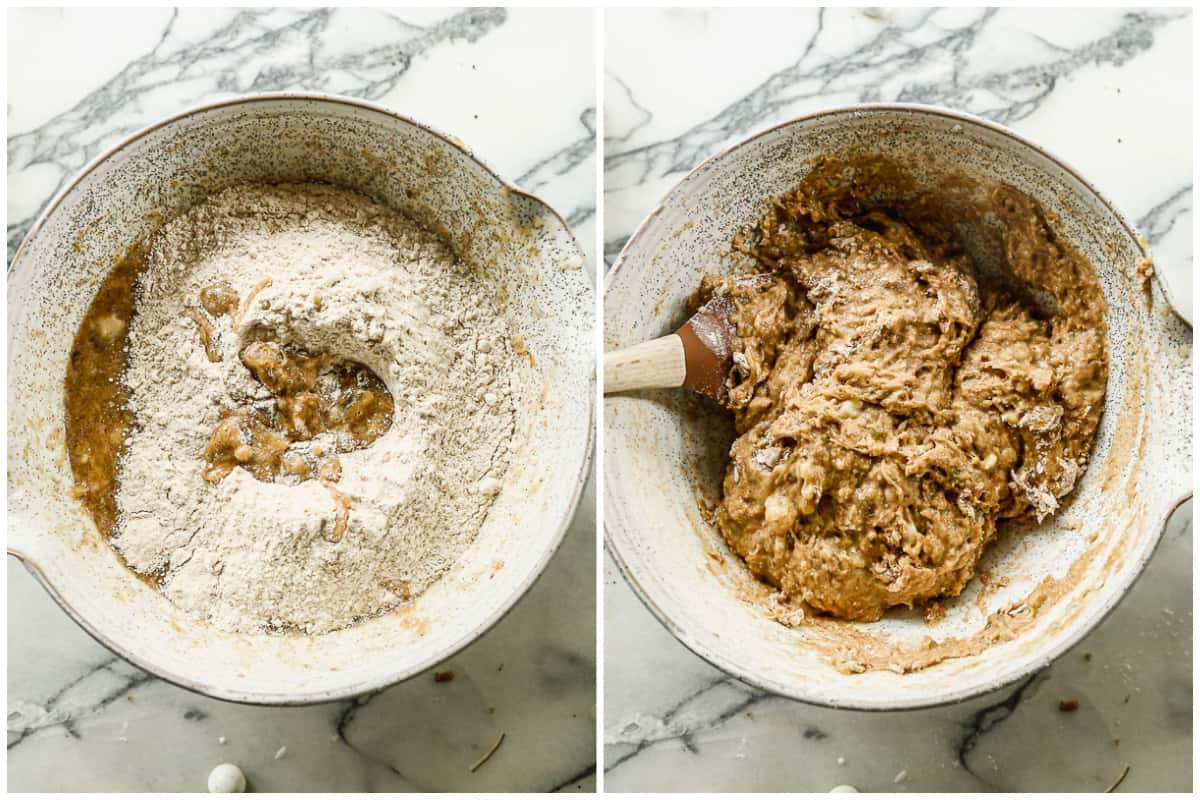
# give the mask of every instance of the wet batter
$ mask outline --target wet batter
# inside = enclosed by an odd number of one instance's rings
[[[1086,465],[1103,407],[1108,367],[1105,303],[1093,268],[1054,234],[1054,222],[1029,197],[1005,185],[992,192],[988,210],[1002,223],[999,241],[1014,281],[986,282],[956,240],[950,223],[921,198],[881,205],[882,185],[894,179],[888,166],[824,163],[733,243],[756,262],[756,276],[706,276],[700,295],[728,294],[734,301],[735,352],[727,405],[734,413],[737,432],[716,516],[721,533],[755,574],[804,607],[850,620],[875,621],[891,607],[921,604],[961,592],[1001,520],[1053,514]],[[1054,298],[1048,313],[1028,298],[1039,292]]]

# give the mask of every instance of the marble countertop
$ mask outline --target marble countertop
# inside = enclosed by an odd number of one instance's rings
[[[203,791],[209,769],[226,760],[242,765],[254,791],[587,790],[595,785],[594,509],[590,485],[563,546],[527,597],[494,630],[438,669],[455,671],[455,681],[435,684],[430,673],[360,700],[295,709],[256,708],[211,700],[149,677],[99,646],[71,621],[13,558],[8,565],[8,789],[16,791]],[[365,97],[458,136],[501,174],[541,196],[567,217],[594,264],[594,14],[589,10],[230,10],[10,10],[8,33],[8,251],[10,259],[28,226],[57,188],[97,153],[149,122],[198,104],[259,91],[311,90]],[[467,769],[480,756],[473,732],[481,728],[507,732],[503,745],[477,773]]]
[[[949,106],[1000,121],[1068,159],[1131,216],[1152,243],[1157,267],[1180,304],[1190,309],[1192,252],[1191,19],[1186,10],[765,10],[612,10],[606,14],[604,257],[611,264],[632,231],[665,192],[701,159],[763,128],[806,112],[855,102],[906,101]],[[846,782],[866,791],[1102,791],[1130,766],[1120,791],[1189,791],[1192,784],[1191,506],[1190,502],[1176,513],[1146,574],[1107,621],[1050,667],[1018,685],[966,703],[915,712],[876,714],[823,709],[773,697],[727,677],[686,650],[641,606],[610,561],[605,560],[605,790],[822,791]],[[1060,712],[1058,703],[1071,699],[1080,704],[1074,713]]]

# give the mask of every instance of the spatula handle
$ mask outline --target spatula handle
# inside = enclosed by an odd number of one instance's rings
[[[630,390],[656,388],[677,388],[683,385],[686,374],[686,368],[683,342],[677,334],[670,335],[604,354],[604,390],[606,394]]]

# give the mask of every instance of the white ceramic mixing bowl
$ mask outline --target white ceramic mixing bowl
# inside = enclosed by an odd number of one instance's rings
[[[936,193],[962,175],[984,190],[1002,181],[1022,189],[1062,219],[1057,229],[1097,267],[1109,309],[1111,370],[1105,411],[1091,464],[1061,513],[1041,525],[1005,532],[979,565],[992,577],[987,592],[976,578],[938,622],[928,623],[916,612],[893,612],[876,624],[827,621],[785,628],[765,613],[758,584],[701,514],[700,503],[716,502],[732,436],[731,421],[715,406],[676,390],[612,396],[605,400],[605,528],[609,551],[647,607],[690,649],[730,674],[781,695],[824,705],[865,709],[915,708],[962,699],[1006,684],[1044,666],[1092,629],[1120,600],[1153,552],[1169,513],[1191,493],[1191,329],[1171,309],[1157,278],[1145,292],[1134,268],[1145,247],[1132,226],[1093,186],[1056,158],[1005,128],[967,115],[917,105],[856,106],[815,114],[765,131],[704,162],[675,187],[639,228],[608,275],[605,296],[605,345],[610,351],[660,336],[679,325],[704,273],[729,268],[722,257],[736,229],[761,217],[765,201],[796,186],[818,155],[879,154],[909,166],[922,189]],[[885,669],[847,674],[844,654],[864,645],[877,653],[895,646],[912,655],[981,633],[996,641],[977,652],[903,674]],[[962,232],[978,261],[989,259],[967,220]],[[1028,602],[1042,606],[1029,616]]]
[[[582,490],[591,456],[594,384],[593,303],[579,248],[563,219],[538,199],[506,183],[456,140],[374,105],[350,99],[313,95],[260,95],[197,108],[140,131],[92,162],[54,199],[33,226],[10,266],[8,285],[8,545],[71,616],[108,648],[162,678],[212,696],[254,703],[299,704],[353,696],[397,682],[447,658],[486,631],[520,598],[541,572],[561,541]],[[150,233],[160,215],[177,213],[212,191],[244,181],[322,181],[352,188],[413,215],[444,235],[463,260],[497,276],[508,292],[506,317],[529,352],[512,375],[517,401],[517,454],[482,530],[459,564],[406,608],[344,630],[317,637],[231,635],[192,620],[122,566],[78,501],[67,494],[72,482],[63,444],[63,380],[74,333],[101,279],[130,244]]]

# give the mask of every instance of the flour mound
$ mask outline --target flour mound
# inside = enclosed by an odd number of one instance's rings
[[[129,334],[129,364],[125,379],[136,421],[121,464],[117,528],[111,541],[133,570],[160,578],[162,591],[182,610],[229,632],[273,631],[328,632],[382,613],[420,594],[452,567],[475,538],[494,500],[511,456],[515,416],[509,376],[513,360],[507,325],[494,299],[497,290],[459,261],[444,243],[411,220],[364,197],[326,185],[242,185],[222,191],[164,225],[152,241]],[[392,427],[368,447],[339,454],[342,474],[335,490],[350,499],[348,522],[339,541],[330,540],[340,507],[321,480],[262,482],[240,467],[215,484],[203,480],[203,450],[224,409],[253,407],[269,412],[273,399],[238,357],[247,342],[261,339],[366,365],[384,381],[396,404]],[[202,345],[197,299],[202,288],[224,283],[234,287],[243,307],[226,316],[209,316],[214,363]],[[335,449],[319,436],[296,447]]]

